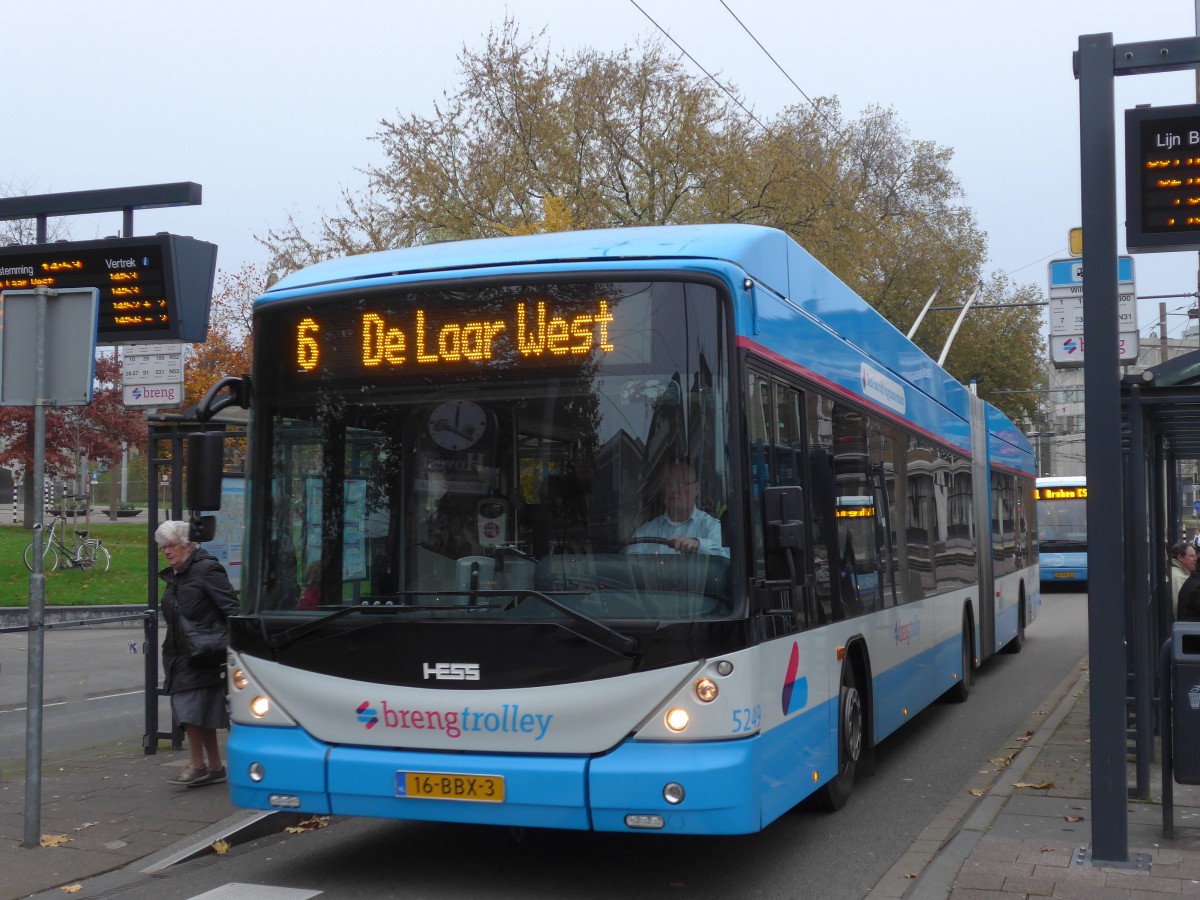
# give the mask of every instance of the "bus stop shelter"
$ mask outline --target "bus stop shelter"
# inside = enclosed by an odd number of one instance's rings
[[[1171,589],[1169,547],[1185,536],[1181,506],[1180,463],[1200,460],[1200,349],[1132,375],[1124,376],[1120,385],[1125,565],[1125,630],[1128,678],[1127,707],[1128,736],[1136,763],[1136,784],[1129,789],[1129,795],[1148,800],[1150,789],[1150,765],[1154,757],[1156,726],[1156,675],[1161,646],[1169,639],[1174,618],[1174,600]],[[1105,491],[1105,485],[1088,483],[1091,492]]]

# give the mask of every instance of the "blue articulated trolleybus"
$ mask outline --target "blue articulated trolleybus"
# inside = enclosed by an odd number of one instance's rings
[[[253,384],[233,378],[236,401],[252,403],[242,615],[231,620],[229,782],[237,806],[337,814],[556,828],[707,834],[756,832],[805,798],[834,809],[845,803],[875,744],[941,696],[966,700],[974,667],[1001,648],[1018,649],[1039,605],[1031,445],[1013,424],[954,380],[781,231],[761,227],[712,225],[604,230],[439,244],[320,263],[279,281],[255,305]],[[231,402],[216,386],[200,415]]]

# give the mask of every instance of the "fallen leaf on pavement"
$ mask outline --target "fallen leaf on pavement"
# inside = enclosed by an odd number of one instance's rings
[[[98,824],[97,822],[86,822],[81,825],[73,829],[75,832],[79,832],[89,827],[92,827]]]
[[[327,826],[330,820],[330,816],[318,816],[303,820],[296,825],[285,828],[285,833],[300,833],[313,830]]]
[[[78,883],[68,886],[64,886],[60,888],[64,893],[72,894],[78,892],[82,889],[82,885]]]
[[[1054,852],[1058,849],[1056,847],[1048,846],[1044,846],[1040,848],[1040,851],[1044,853],[1047,852]]]
[[[1035,733],[1032,731],[1027,731],[1025,734],[1017,738],[1018,741],[1026,742],[1030,740]]]
[[[1083,816],[1064,816],[1065,820],[1069,822],[1078,822],[1083,821]]]
[[[40,846],[45,847],[57,847],[73,839],[66,835],[43,834],[40,840]]]
[[[217,840],[211,844],[212,848],[217,855],[223,855],[229,852],[231,846],[226,840]]]
[[[1014,783],[1013,787],[1020,788],[1038,789],[1040,790],[1052,788],[1055,786],[1053,782],[1042,782],[1034,783],[1020,782],[1018,783]]]
[[[974,788],[969,790],[969,793],[976,797],[984,797],[987,793],[987,789]]]
[[[918,877],[918,873],[906,873],[903,877],[906,879],[915,879]]]

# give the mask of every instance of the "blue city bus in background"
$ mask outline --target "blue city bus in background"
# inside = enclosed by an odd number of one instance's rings
[[[1040,573],[1043,584],[1074,584],[1087,582],[1087,489],[1085,476],[1063,476],[1059,477],[1039,477],[1036,481],[1037,517]]]
[[[685,834],[753,833],[805,799],[829,809],[843,806],[875,745],[939,698],[967,699],[974,669],[999,650],[1018,651],[1039,606],[1032,447],[1018,427],[950,376],[783,232],[758,226],[708,225],[599,230],[435,244],[323,262],[279,280],[255,303],[253,377],[227,380],[232,396],[202,403],[201,419],[234,397],[251,408],[241,614],[230,620],[228,768],[232,799],[240,807],[479,824]],[[671,492],[687,491],[690,516],[676,510]]]

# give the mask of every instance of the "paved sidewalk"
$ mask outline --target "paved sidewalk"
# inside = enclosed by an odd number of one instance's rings
[[[892,898],[971,900],[1038,897],[1096,900],[1160,897],[1164,894],[1200,896],[1200,786],[1174,784],[1174,837],[1164,839],[1159,742],[1155,740],[1156,761],[1151,766],[1150,801],[1128,800],[1129,867],[1108,867],[1091,863],[1090,744],[1089,677],[1085,662],[1047,698],[1012,739],[984,764],[977,775],[929,825],[868,896],[869,900]],[[1126,783],[1136,785],[1136,773],[1130,764]]]
[[[23,760],[0,762],[0,900],[11,900],[66,885],[137,862],[140,868],[150,867],[156,854],[204,852],[213,839],[240,828],[262,814],[233,810],[224,784],[191,789],[166,783],[188,763],[189,751],[162,750],[146,756],[138,740],[92,747],[87,750],[46,756],[42,768],[42,801],[40,837],[45,846],[25,849],[24,783]],[[202,837],[210,830],[215,834],[206,841]]]

